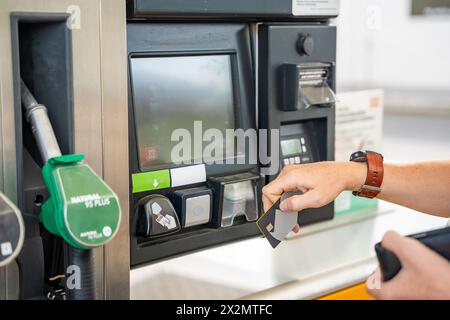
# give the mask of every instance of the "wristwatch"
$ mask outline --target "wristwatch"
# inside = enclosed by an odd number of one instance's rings
[[[377,196],[381,191],[381,187],[383,179],[384,172],[383,167],[383,156],[375,151],[358,151],[354,153],[350,156],[350,161],[357,162],[365,162],[367,165],[367,176],[364,184],[357,191],[353,191],[352,194],[356,196],[364,197],[369,198],[373,198]]]

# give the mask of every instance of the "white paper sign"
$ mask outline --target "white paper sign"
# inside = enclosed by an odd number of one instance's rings
[[[380,151],[382,138],[383,110],[384,106],[383,99],[384,95],[382,89],[370,90],[341,93],[337,95],[336,111],[335,138],[335,161],[348,161],[351,154],[356,151],[361,150],[367,150]],[[344,192],[335,200],[335,211],[349,210],[352,205],[351,192]]]
[[[337,16],[339,12],[339,0],[292,0],[292,14],[295,16]]]
[[[383,90],[368,90],[364,91],[359,91],[337,94],[336,115],[335,159],[338,161],[347,161],[352,153],[358,150],[377,150],[381,147],[383,112]]]

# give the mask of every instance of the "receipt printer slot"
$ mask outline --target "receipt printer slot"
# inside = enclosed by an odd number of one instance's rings
[[[281,110],[285,111],[294,111],[300,109],[305,109],[312,106],[323,107],[328,107],[335,103],[335,95],[329,84],[332,78],[332,64],[328,63],[305,63],[303,64],[285,64],[282,66],[283,86],[283,98]]]

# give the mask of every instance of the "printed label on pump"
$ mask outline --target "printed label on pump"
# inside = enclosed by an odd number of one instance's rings
[[[339,0],[292,0],[292,14],[295,16],[337,16],[339,12]]]
[[[105,182],[95,174],[95,173],[87,164],[80,164],[73,166],[63,166],[57,169],[56,172],[64,200],[64,219],[68,230],[72,237],[79,243],[87,247],[94,247],[103,244],[115,235],[119,226],[121,212],[117,196]]]

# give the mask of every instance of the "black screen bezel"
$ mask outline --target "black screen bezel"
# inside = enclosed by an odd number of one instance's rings
[[[168,51],[140,52],[130,53],[128,59],[130,88],[131,92],[130,97],[132,108],[134,129],[134,140],[138,172],[149,172],[158,170],[169,169],[193,165],[204,163],[205,162],[193,162],[190,164],[181,164],[169,163],[153,165],[149,168],[145,168],[141,165],[139,151],[138,130],[135,114],[136,108],[134,101],[134,97],[133,74],[131,64],[132,59],[137,58],[158,58],[181,57],[187,57],[191,56],[195,57],[204,56],[213,56],[224,55],[229,57],[230,61],[230,75],[231,81],[234,119],[235,129],[242,128],[243,126],[243,121],[241,101],[239,91],[239,71],[236,50],[203,50],[199,51],[186,51],[178,52]],[[221,166],[224,164],[208,164],[204,164],[210,168],[217,166]],[[246,156],[245,149],[243,154],[239,156]],[[237,155],[234,156],[234,162],[237,158]]]
[[[178,55],[194,52],[210,52],[214,53],[223,52],[235,52],[238,82],[239,114],[242,120],[240,130],[256,129],[256,105],[254,63],[251,29],[248,24],[230,23],[219,23],[209,24],[186,22],[167,23],[152,21],[134,21],[127,23],[127,58],[133,55],[140,54],[148,55],[162,53]],[[175,191],[193,187],[208,187],[208,182],[200,182],[195,184],[133,193],[131,176],[136,173],[140,173],[137,158],[133,107],[131,97],[128,93],[129,117],[129,169],[130,177],[129,181],[130,199],[130,260],[132,267],[142,264],[206,247],[253,236],[259,234],[255,223],[246,223],[238,224],[228,228],[216,228],[209,225],[195,226],[163,239],[143,239],[136,232],[138,215],[137,213],[139,200],[149,194],[161,194],[171,199]],[[229,165],[225,164],[205,165],[207,180],[212,177],[233,175],[251,171],[258,174],[260,165],[247,163]],[[131,92],[130,74],[128,72],[128,92]],[[217,219],[214,216],[217,211],[213,209],[212,218]]]

